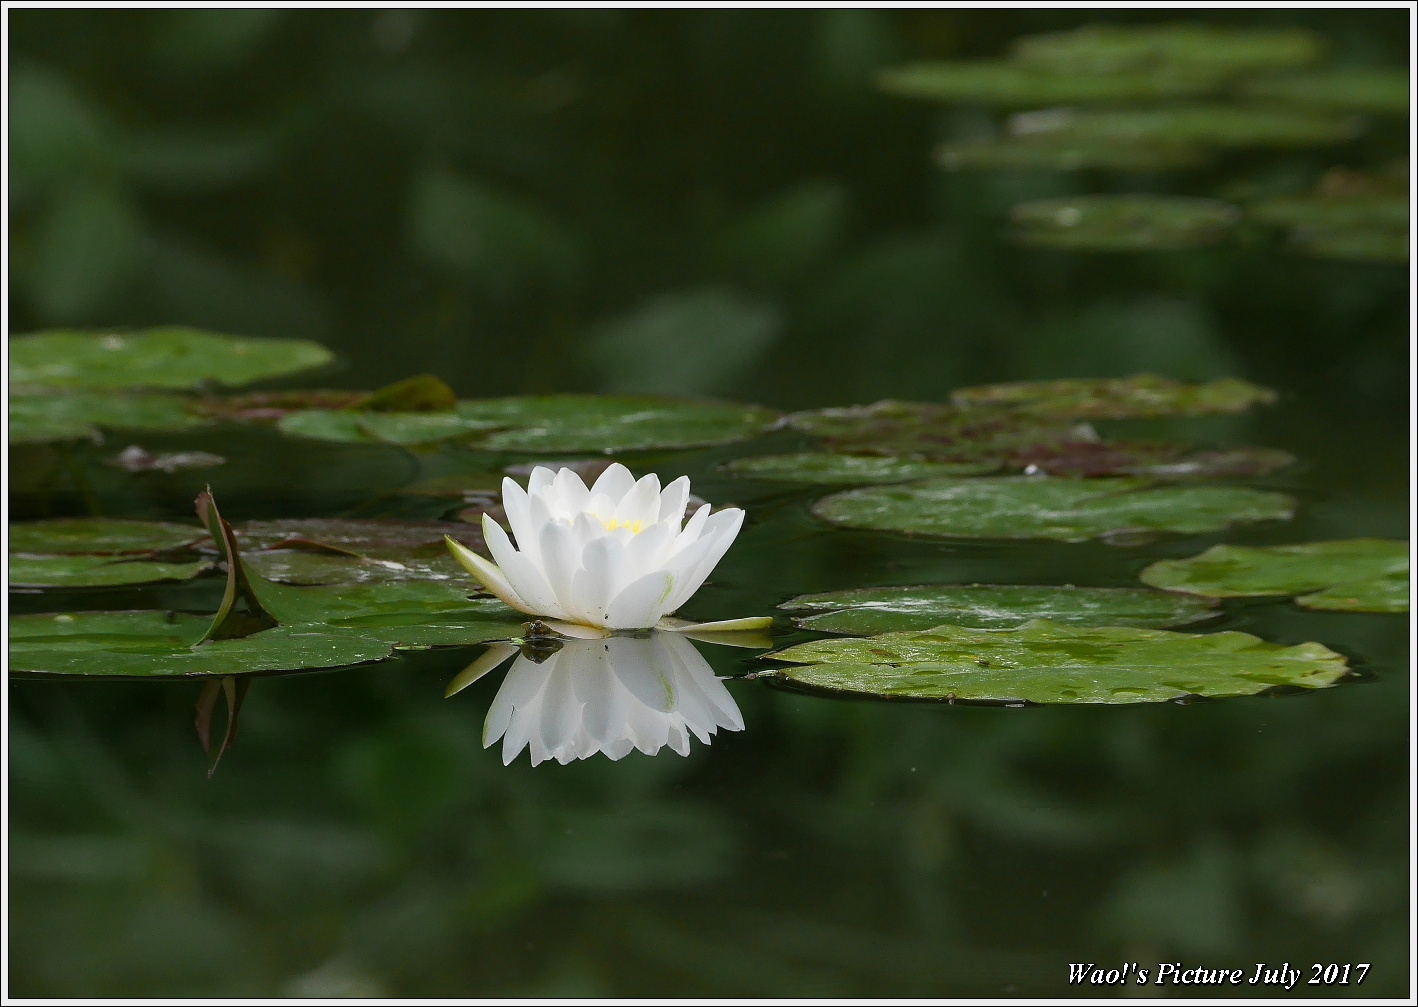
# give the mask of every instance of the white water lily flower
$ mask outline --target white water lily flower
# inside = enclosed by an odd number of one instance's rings
[[[612,637],[594,640],[569,640],[541,663],[519,654],[489,708],[482,737],[485,749],[501,739],[503,764],[509,764],[527,747],[533,766],[552,758],[562,764],[601,752],[616,761],[635,749],[652,756],[665,746],[682,755],[688,755],[691,734],[707,745],[718,729],[743,730],[743,718],[731,694],[693,644],[677,633],[654,632],[647,637]],[[487,664],[500,663],[514,652],[510,647],[490,650]]]
[[[534,468],[525,491],[509,477],[503,480],[503,504],[516,546],[500,525],[484,514],[482,528],[494,564],[449,538],[447,547],[478,581],[509,606],[526,614],[603,631],[649,629],[680,607],[702,584],[738,535],[745,512],[731,507],[711,515],[709,504],[702,505],[687,522],[683,520],[690,489],[688,477],[679,477],[663,489],[654,473],[636,481],[626,467],[617,463],[606,469],[589,489],[572,469]],[[711,625],[724,629],[766,624],[767,620],[743,621]]]

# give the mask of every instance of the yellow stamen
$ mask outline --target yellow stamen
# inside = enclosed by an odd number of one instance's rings
[[[597,515],[597,519],[603,524],[608,531],[613,531],[619,528],[624,528],[629,529],[632,533],[637,534],[642,530],[642,522],[638,520],[632,521],[621,521],[615,518],[607,519]]]

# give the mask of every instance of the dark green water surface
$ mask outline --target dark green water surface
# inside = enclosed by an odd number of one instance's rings
[[[913,103],[876,92],[871,74],[907,60],[997,56],[1014,36],[1096,21],[1077,11],[565,12],[286,12],[223,29],[157,12],[39,12],[15,12],[12,63],[103,121],[94,150],[29,160],[11,192],[16,275],[11,331],[177,322],[250,335],[319,338],[343,360],[305,384],[365,389],[428,370],[466,397],[556,391],[692,393],[794,410],[894,398],[939,401],[967,382],[1158,373],[1190,381],[1237,375],[1277,389],[1279,402],[1236,417],[1097,424],[1101,430],[1283,448],[1299,462],[1246,484],[1293,494],[1296,517],[1130,545],[924,538],[831,528],[809,510],[830,488],[733,478],[721,469],[736,447],[618,455],[635,473],[690,474],[698,496],[747,509],[744,532],[681,616],[704,620],[776,614],[775,647],[812,639],[775,606],[796,595],[866,586],[946,583],[1135,586],[1145,565],[1224,543],[1257,545],[1410,534],[1405,264],[1306,257],[1268,231],[1248,230],[1215,247],[1127,254],[1028,248],[1009,242],[1008,207],[1027,200],[1127,190],[1231,198],[1304,190],[1332,167],[1375,168],[1407,150],[1399,119],[1327,148],[1254,153],[1175,171],[936,171],[931,146],[986,130],[988,109]],[[502,671],[445,700],[444,689],[480,648],[411,651],[376,665],[255,679],[234,742],[212,779],[192,724],[200,683],[13,679],[9,683],[9,993],[24,997],[483,996],[1403,996],[1410,988],[1410,625],[1407,615],[1310,612],[1278,598],[1231,600],[1196,632],[1238,629],[1284,645],[1317,640],[1346,656],[1357,674],[1328,689],[1185,704],[1009,707],[842,699],[743,677],[764,667],[753,651],[700,646],[738,704],[746,727],[679,754],[505,766],[480,733]],[[210,430],[11,449],[10,520],[92,514],[190,520],[194,495],[210,482],[229,520],[316,516],[451,517],[453,501],[396,492],[418,480],[531,460],[470,451],[331,444],[225,425]],[[1262,11],[1231,19],[1315,28],[1343,65],[1406,66],[1397,12]],[[1069,964],[1300,969],[1295,987],[1070,986]],[[102,608],[216,609],[221,579],[183,586],[10,594],[11,614]],[[193,167],[164,146],[154,169],[137,141],[247,134],[259,156],[211,155],[229,174]],[[220,468],[132,474],[101,463],[128,444],[221,454]],[[1328,963],[1370,965],[1362,985],[1307,984]],[[751,453],[801,451],[809,439],[777,431]],[[12,131],[63,117],[43,103]],[[64,205],[76,239],[53,221]]]

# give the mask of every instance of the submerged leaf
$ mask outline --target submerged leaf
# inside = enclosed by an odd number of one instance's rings
[[[1338,586],[1332,596],[1326,593],[1314,607],[1326,607],[1327,599],[1359,598],[1377,590],[1380,611],[1387,611],[1391,585],[1371,585],[1347,594],[1345,589],[1354,584],[1392,576],[1408,577],[1408,543],[1400,541],[1375,539],[1351,539],[1265,547],[1217,545],[1190,559],[1157,561],[1142,571],[1141,579],[1152,586],[1215,598],[1304,594]],[[1347,607],[1362,610],[1360,601]]]
[[[856,635],[927,629],[946,623],[984,629],[1012,628],[1039,617],[1071,625],[1163,628],[1194,622],[1217,615],[1216,602],[1145,589],[975,584],[861,588],[799,596],[781,604],[781,608],[822,613],[795,619],[800,628],[825,632]]]
[[[1219,529],[1233,522],[1290,518],[1294,501],[1284,494],[1234,487],[1192,486],[1157,486],[1145,480],[1127,477],[1083,480],[1028,476],[930,480],[917,483],[852,490],[821,499],[813,508],[814,515],[830,523],[847,527],[949,537],[1044,538],[1071,541],[1136,532],[1163,531],[1194,533]]]
[[[191,388],[210,381],[233,387],[322,366],[334,360],[329,350],[311,341],[227,336],[184,327],[172,326],[125,333],[82,332],[71,330],[54,330],[14,338],[10,344],[10,380],[16,384],[76,388]]]
[[[1118,704],[1177,700],[1192,696],[1215,697],[1253,695],[1278,686],[1321,688],[1331,685],[1349,671],[1344,657],[1315,642],[1285,647],[1238,631],[1201,635],[1154,629],[1068,626],[1040,619],[1015,629],[985,630],[944,625],[919,633],[893,633],[862,639],[812,640],[765,657],[806,666],[778,669],[779,677],[801,684],[871,696],[963,701]]]
[[[1027,244],[1059,248],[1110,251],[1170,250],[1212,244],[1226,237],[1241,215],[1236,207],[1214,200],[1188,196],[1124,194],[1083,196],[1038,200],[1020,204],[1011,209],[1011,218],[1017,227],[1016,237]]]
[[[1025,410],[1032,414],[1085,419],[1105,419],[1166,416],[1185,416],[1241,412],[1256,404],[1270,404],[1276,400],[1276,392],[1241,379],[1227,378],[1204,383],[1183,382],[1150,374],[1140,374],[1125,378],[1052,380],[1001,383],[958,389],[951,393],[952,403],[965,408],[1003,406]]]

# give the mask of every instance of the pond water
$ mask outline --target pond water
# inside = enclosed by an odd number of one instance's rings
[[[234,114],[272,114],[282,93],[353,118],[363,138],[399,143],[339,177],[391,219],[328,192],[308,134],[270,140],[274,161],[215,196],[159,173],[124,189],[149,237],[143,273],[94,293],[26,279],[12,331],[176,322],[264,337],[319,338],[342,363],[255,387],[366,389],[429,370],[461,396],[456,410],[320,413],[300,429],[229,419],[184,430],[139,430],[88,412],[104,440],[44,432],[18,440],[12,401],[11,525],[58,517],[193,521],[193,498],[210,485],[256,573],[289,580],[269,557],[327,573],[349,556],[261,549],[305,517],[454,522],[464,508],[484,509],[509,465],[604,456],[550,436],[634,437],[534,402],[520,420],[475,397],[568,391],[702,395],[796,411],[895,399],[947,403],[953,388],[982,382],[1160,373],[1189,382],[1241,375],[1279,393],[1241,413],[1090,421],[1108,445],[1142,439],[1281,449],[1296,461],[1169,483],[1288,493],[1294,514],[1179,531],[1023,538],[928,535],[830,524],[817,501],[867,481],[813,484],[751,477],[731,461],[822,448],[802,422],[707,447],[635,447],[615,454],[634,474],[687,475],[701,500],[745,509],[745,527],[706,584],[677,614],[697,621],[776,616],[769,640],[531,641],[470,682],[482,643],[400,650],[377,662],[246,675],[238,731],[213,774],[193,721],[200,696],[218,700],[211,730],[220,736],[226,703],[202,681],[15,675],[9,683],[10,994],[18,996],[1008,996],[1185,995],[1402,996],[1410,989],[1410,619],[1395,611],[1312,611],[1286,595],[1231,597],[1182,633],[1243,632],[1278,645],[1324,644],[1350,665],[1332,686],[1150,703],[968,703],[875,698],[792,684],[763,653],[834,636],[799,628],[782,604],[803,594],[892,585],[1052,585],[1141,589],[1143,569],[1220,545],[1269,546],[1410,534],[1405,265],[1366,250],[1326,257],[1256,229],[1211,245],[1035,247],[1010,241],[1008,207],[1028,201],[1132,191],[1245,201],[1303,193],[1334,167],[1379,171],[1406,139],[1379,114],[1364,134],[1182,170],[930,172],[931,143],[978,141],[989,116],[975,105],[913,106],[851,83],[867,69],[927,58],[997,56],[1013,36],[1077,26],[1049,15],[939,17],[593,19],[544,29],[508,16],[445,22],[342,16],[200,32],[187,22],[112,22],[169,61],[147,78],[122,62],[85,77],[95,20],[52,21],[15,15],[32,78],[88,95],[114,136],[139,135],[144,116],[177,130],[237,83],[253,92]],[[605,659],[633,700],[664,684],[704,698],[685,726],[639,721],[646,749],[559,762],[500,738],[563,730],[519,712],[489,719],[502,687],[528,692],[592,664]],[[12,558],[10,615],[135,610],[216,613],[227,582],[211,550],[161,554],[208,567],[190,578],[110,586],[24,587]],[[811,69],[783,71],[787,96],[815,118],[758,159],[772,184],[746,183],[742,163],[784,124],[747,83],[773,65],[774,40]],[[1350,65],[1391,65],[1387,22],[1376,13],[1308,21]],[[390,123],[428,87],[484,96],[481,140],[449,139],[467,120]],[[742,122],[656,125],[661,74],[681,101],[707,80]],[[426,563],[428,583],[475,583],[418,537],[354,549],[381,562]],[[1045,474],[999,452],[945,479],[1100,480],[1118,468]],[[447,206],[468,208],[505,268],[455,234],[427,238]],[[1244,971],[1238,986],[1155,985],[1161,964]],[[121,466],[114,457],[131,443],[152,454],[202,451],[224,461]],[[1125,992],[1068,981],[1077,964],[1130,971]],[[689,164],[691,198],[644,181],[649,168]],[[380,281],[362,225],[406,248]],[[558,279],[562,229],[544,210],[575,222],[574,280]],[[171,53],[204,38],[227,69],[195,69]],[[845,200],[857,219],[828,242],[807,233],[836,214]],[[1299,969],[1293,988],[1248,984],[1258,967]],[[25,227],[43,230],[52,193],[18,206]],[[324,40],[317,72],[291,69],[310,39]],[[621,96],[617,113],[585,112],[586,91]],[[159,277],[185,265],[207,304]],[[1328,964],[1366,966],[1362,983],[1324,979]],[[334,575],[326,608],[365,597]],[[336,102],[331,82],[354,78],[372,93]],[[492,179],[521,202],[479,194],[468,178]],[[861,435],[896,444],[927,422]],[[633,171],[636,129],[660,142]],[[585,181],[585,198],[557,198],[557,179]],[[430,415],[459,429],[418,443]],[[619,140],[586,138],[610,118],[626,128]],[[197,79],[190,109],[163,90]],[[32,261],[62,275],[54,240]],[[697,71],[665,64],[673,52],[698,53]],[[215,394],[212,380],[169,385]]]

